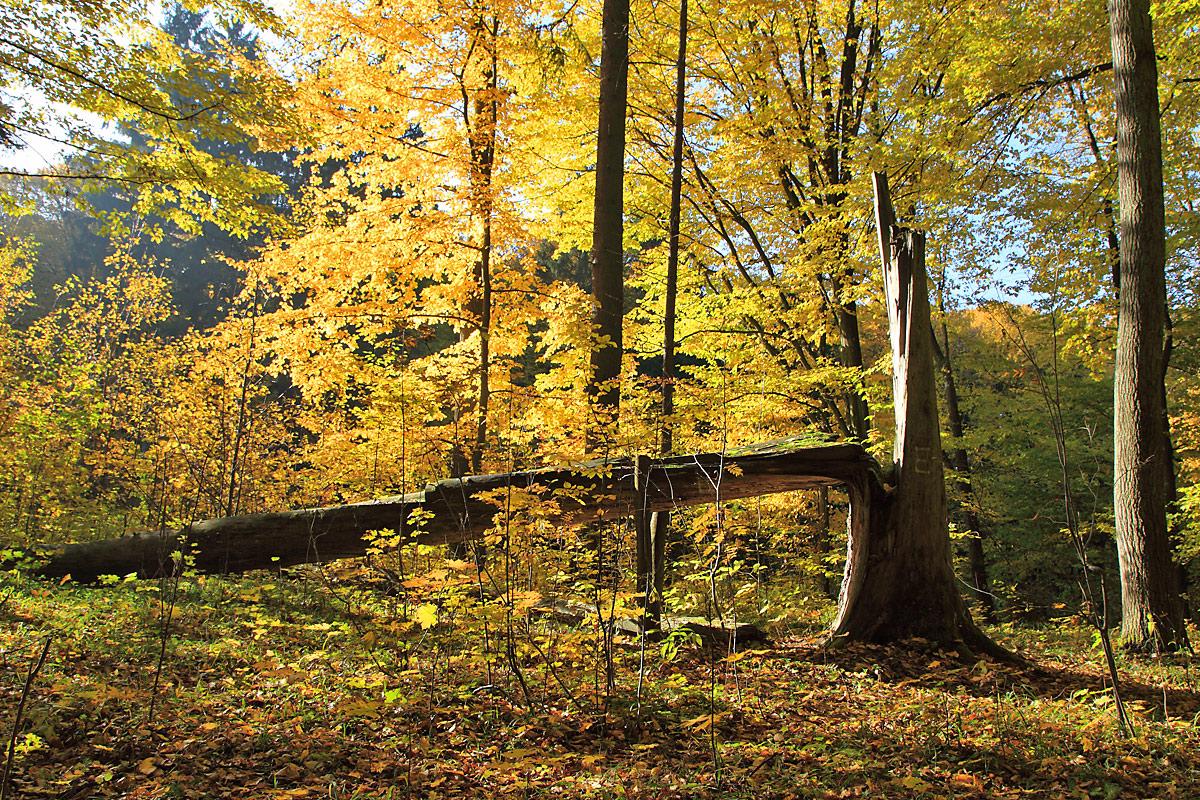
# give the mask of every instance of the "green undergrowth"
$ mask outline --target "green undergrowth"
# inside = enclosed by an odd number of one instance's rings
[[[777,630],[771,647],[732,651],[682,635],[643,645],[635,637],[610,637],[591,618],[572,624],[537,615],[529,598],[516,598],[502,612],[468,603],[420,603],[379,589],[348,568],[165,584],[128,582],[101,588],[45,585],[8,577],[0,592],[0,725],[6,743],[29,669],[49,636],[49,657],[34,681],[14,746],[12,797],[233,798],[569,797],[1200,798],[1196,761],[1200,679],[1186,658],[1120,664],[1137,731],[1132,738],[1121,737],[1090,634],[1069,621],[1050,628],[996,630],[995,635],[1038,661],[1038,670],[964,661],[929,644],[823,650],[817,623]]]

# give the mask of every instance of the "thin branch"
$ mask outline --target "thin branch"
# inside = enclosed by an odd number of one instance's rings
[[[1112,61],[1090,66],[1076,72],[1065,75],[1046,77],[1040,78],[1020,84],[1014,90],[999,92],[990,96],[975,107],[967,117],[960,121],[960,125],[965,125],[972,121],[982,112],[993,106],[1006,100],[1032,92],[1037,92],[1044,95],[1046,91],[1065,85],[1072,84],[1112,70],[1113,66]]]
[[[8,796],[8,788],[15,756],[16,741],[23,718],[26,705],[34,681],[46,661],[53,637],[48,636],[38,658],[31,668],[25,680],[20,700],[15,714],[7,752],[7,757],[3,774],[0,778],[0,800],[5,800]]]
[[[8,38],[0,38],[0,43],[19,51],[55,69],[65,73],[109,95],[125,102],[153,115],[169,121],[180,122],[189,121],[224,105],[224,98],[212,104],[201,107],[187,114],[178,114],[153,107],[131,96],[118,91],[91,77],[65,64],[61,64],[31,48],[25,47]]]
[[[150,178],[136,178],[98,173],[69,173],[47,172],[32,172],[20,170],[0,169],[0,176],[27,178],[75,180],[103,180],[114,181],[138,185],[143,185],[157,182],[162,179]]]

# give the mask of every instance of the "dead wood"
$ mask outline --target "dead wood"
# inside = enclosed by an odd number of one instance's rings
[[[75,544],[47,553],[33,572],[47,578],[93,582],[103,575],[154,577],[173,574],[180,568],[179,553],[188,554],[188,567],[199,573],[220,574],[324,562],[365,555],[373,531],[392,531],[404,542],[447,544],[479,538],[493,525],[506,492],[530,491],[550,501],[552,517],[570,523],[630,516],[640,504],[633,459],[585,462],[575,466],[441,480],[416,493],[353,504],[220,518],[193,523],[178,531]],[[861,488],[856,494],[865,497],[883,492],[880,467],[860,444],[814,444],[809,441],[785,440],[737,450],[653,460],[646,473],[645,497],[647,510],[656,511],[802,489],[849,483]]]

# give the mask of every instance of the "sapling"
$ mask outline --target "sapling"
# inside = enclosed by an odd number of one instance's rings
[[[21,696],[14,717],[3,774],[0,778],[0,800],[7,800],[12,768],[15,760],[16,750],[16,742],[23,719],[26,705],[34,682],[46,660],[53,640],[53,636],[48,636],[38,658],[31,667],[24,683]]]
[[[1033,371],[1038,389],[1050,420],[1059,466],[1065,517],[1065,528],[1076,554],[1081,569],[1078,584],[1082,598],[1085,618],[1094,629],[1104,654],[1120,729],[1124,736],[1133,737],[1134,730],[1122,700],[1119,676],[1108,626],[1108,608],[1103,569],[1090,561],[1085,537],[1081,533],[1078,513],[1070,480],[1070,462],[1063,421],[1059,367],[1057,299],[1057,281],[1051,297],[1050,313],[1052,352],[1049,379],[1016,321],[1009,311],[1008,316],[1016,335],[1011,338]],[[1099,599],[1097,595],[1094,580],[1099,583]]]

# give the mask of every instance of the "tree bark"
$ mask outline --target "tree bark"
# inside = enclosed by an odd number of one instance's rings
[[[604,0],[603,5],[597,152],[593,239],[590,256],[593,302],[593,335],[598,337],[591,350],[588,393],[594,405],[595,418],[591,420],[587,430],[588,450],[594,452],[609,435],[608,427],[616,422],[620,398],[620,375],[622,355],[622,323],[624,308],[623,263],[623,189],[627,100],[629,0]]]
[[[832,642],[848,640],[888,642],[914,637],[1004,657],[1012,655],[995,645],[975,625],[957,589],[951,559],[934,370],[933,346],[922,234],[896,225],[885,175],[875,173],[877,219],[892,348],[895,431],[893,490],[879,503],[862,503],[864,488],[849,481],[852,509],[847,565]],[[852,512],[855,505],[868,509],[867,518]]]
[[[1167,442],[1164,383],[1166,294],[1165,281],[1166,242],[1157,74],[1149,0],[1109,0],[1109,11],[1117,119],[1119,247],[1118,327],[1114,384],[1114,503],[1122,592],[1122,641],[1128,649],[1155,653],[1187,646],[1178,569],[1173,562],[1165,513],[1173,474]]]
[[[193,558],[190,567],[201,573],[230,573],[322,562],[365,555],[370,531],[394,531],[404,543],[451,544],[480,538],[494,523],[499,510],[488,494],[511,487],[537,491],[551,506],[551,516],[569,523],[631,516],[642,505],[652,513],[711,502],[725,500],[853,482],[862,488],[861,501],[868,504],[883,496],[880,465],[858,444],[835,444],[806,447],[785,441],[746,449],[653,460],[639,472],[631,459],[589,462],[574,468],[557,468],[443,480],[419,492],[357,504],[240,516],[197,522],[169,535],[149,534],[68,546],[52,553],[33,573],[56,580],[68,575],[78,582],[92,582],[102,575],[155,577],[179,571],[173,554],[180,550]],[[413,512],[424,520],[415,526]]]
[[[688,1],[681,0],[678,27],[675,98],[666,279],[664,294],[664,323],[661,400],[661,416],[659,428],[659,455],[668,458],[674,449],[675,331],[680,243],[686,96],[686,63],[688,28]],[[656,630],[662,613],[665,584],[666,541],[670,530],[670,511],[651,514],[645,527],[647,562],[647,574],[639,577],[639,586],[644,586],[648,621]]]
[[[833,134],[826,148],[826,173],[830,178],[833,189],[829,194],[828,205],[836,209],[845,203],[851,178],[851,144],[858,135],[864,108],[858,100],[860,88],[856,81],[859,71],[859,53],[862,48],[863,27],[856,16],[856,0],[848,0],[844,30],[842,59],[837,84],[837,100],[833,121]],[[842,296],[847,290],[846,284],[855,285],[852,268],[847,265],[837,274],[832,293],[839,336],[839,355],[843,365],[861,370],[864,365],[856,300]],[[855,387],[846,394],[847,418],[852,438],[865,442],[869,434],[869,412],[865,395]],[[878,41],[878,28],[875,24],[870,34],[860,81],[869,81]],[[842,241],[841,254],[850,252],[848,230],[844,228],[839,237]]]
[[[493,16],[490,20],[480,19],[478,24],[486,45],[487,58],[484,74],[484,90],[474,97],[474,121],[469,133],[471,144],[472,202],[480,228],[479,256],[476,267],[477,292],[471,302],[473,314],[478,317],[479,349],[477,368],[477,406],[473,446],[470,459],[471,472],[477,474],[482,471],[482,460],[487,446],[490,393],[492,298],[492,278],[494,191],[493,183],[499,110],[498,45],[499,19]]]

